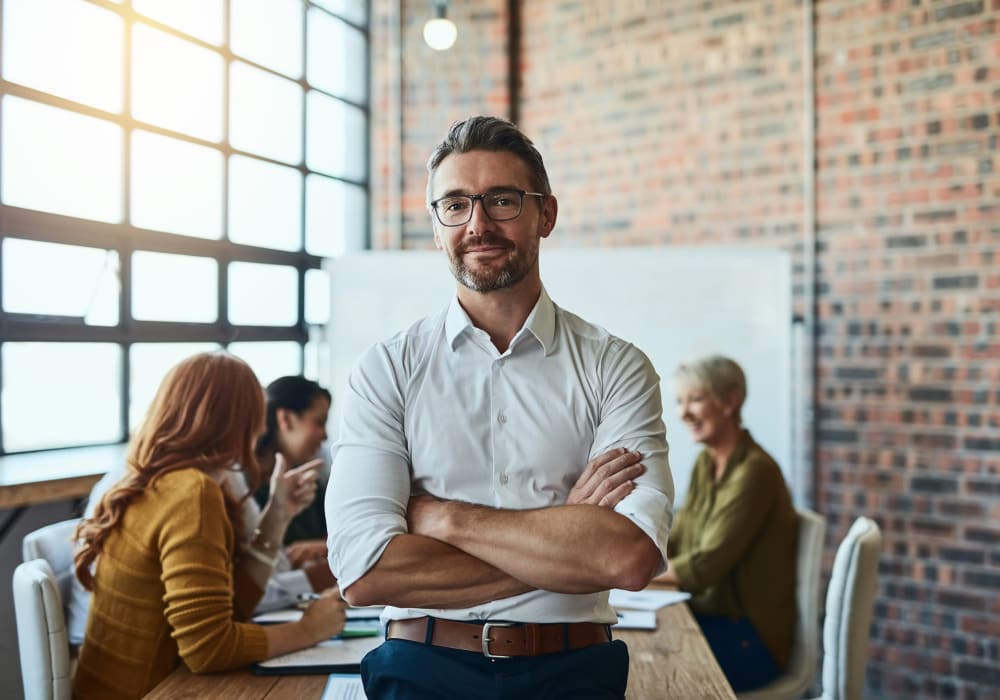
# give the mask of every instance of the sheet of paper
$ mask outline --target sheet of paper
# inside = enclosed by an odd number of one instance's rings
[[[360,676],[353,674],[330,674],[321,700],[366,700],[366,696]]]
[[[272,611],[254,616],[252,621],[258,624],[272,624],[297,621],[302,617],[302,609],[295,607]],[[347,620],[378,620],[384,608],[380,606],[373,607],[347,608],[346,613]]]
[[[652,630],[656,629],[656,612],[645,610],[623,610],[617,612],[618,620],[614,628],[621,629],[639,629]]]
[[[665,606],[682,602],[690,598],[691,594],[686,592],[666,590],[652,590],[648,589],[635,592],[618,589],[614,589],[610,591],[609,604],[617,610],[626,609],[649,610],[656,610]]]
[[[280,656],[259,663],[256,665],[265,668],[304,667],[313,666],[344,666],[357,665],[366,654],[383,643],[384,638],[379,635],[350,639],[333,639],[322,642],[312,647]]]

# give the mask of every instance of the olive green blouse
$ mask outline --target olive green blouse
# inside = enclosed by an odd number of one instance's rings
[[[719,482],[714,481],[714,462],[707,451],[702,451],[696,460],[684,506],[678,513],[672,529],[668,548],[671,564],[681,583],[681,589],[692,593],[691,608],[700,614],[748,618],[781,667],[787,668],[796,618],[795,587],[798,519],[783,476],[776,462],[744,430],[737,447],[729,459]]]

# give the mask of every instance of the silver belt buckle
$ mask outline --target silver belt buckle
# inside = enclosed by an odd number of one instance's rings
[[[517,623],[509,622],[487,622],[483,624],[481,639],[482,639],[482,650],[484,657],[492,659],[508,659],[513,657],[508,655],[492,654],[489,649],[489,645],[493,640],[489,635],[491,628],[505,628],[514,627]]]

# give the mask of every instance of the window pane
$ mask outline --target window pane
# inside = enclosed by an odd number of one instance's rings
[[[217,263],[214,259],[141,251],[132,255],[132,317],[139,320],[193,322],[209,323],[217,321],[218,281]]]
[[[323,325],[329,321],[330,311],[330,289],[329,274],[323,270],[312,269],[305,272],[305,307],[304,311],[306,324]]]
[[[7,451],[16,451],[112,442],[120,439],[120,395],[121,351],[119,345],[98,343],[8,343],[3,344],[2,402],[4,445]]]
[[[232,262],[228,269],[228,318],[231,324],[246,325],[287,326],[296,325],[298,318],[298,274],[295,268],[284,266],[242,262]]]
[[[118,324],[119,298],[119,265],[117,251],[8,238],[3,241],[2,297],[4,310],[8,312],[64,316],[78,318],[88,325],[109,326]]]
[[[307,96],[307,127],[306,134],[307,152],[306,161],[309,168],[339,177],[356,180],[364,180],[367,176],[367,163],[366,154],[367,144],[364,113],[357,108],[311,90]]]
[[[121,221],[122,177],[122,133],[119,127],[106,121],[7,95],[2,100],[2,137],[0,141],[0,196],[5,204],[114,223]]]
[[[130,347],[130,390],[129,423],[130,429],[134,431],[141,423],[158,387],[169,370],[182,360],[197,353],[218,350],[220,345],[212,343],[136,343]]]
[[[318,6],[323,7],[356,24],[365,24],[367,21],[367,8],[368,4],[367,0],[313,0],[313,3]]]
[[[291,251],[298,250],[301,244],[302,177],[300,171],[268,162],[241,156],[233,156],[230,160],[229,205],[228,212],[230,241]]]
[[[329,383],[326,378],[322,377],[320,367],[324,366],[326,346],[320,339],[319,333],[314,337],[310,334],[311,339],[304,345],[304,365],[302,374],[306,377],[318,382],[325,386],[329,387]]]
[[[222,0],[133,0],[132,4],[134,9],[152,19],[210,43],[220,45],[223,39],[224,13]]]
[[[298,343],[290,341],[281,341],[277,342],[240,342],[228,344],[227,351],[245,360],[252,367],[263,387],[282,376],[301,374],[300,347]]]
[[[306,224],[305,248],[310,254],[328,257],[341,256],[347,252],[361,250],[366,247],[367,196],[363,188],[317,175],[309,175],[306,182]]]
[[[223,214],[223,155],[216,150],[145,131],[135,131],[132,138],[131,205],[131,219],[134,226],[200,237],[216,239],[221,237]]]
[[[308,16],[308,38],[307,77],[309,83],[318,88],[356,102],[362,103],[367,101],[366,55],[367,51],[365,40],[361,32],[320,10],[311,9]]]
[[[4,4],[2,43],[3,77],[8,80],[112,112],[120,112],[122,107],[122,45],[123,23],[120,16],[81,0],[7,0]]]
[[[215,142],[221,141],[223,134],[223,80],[224,62],[221,55],[143,24],[136,24],[133,33],[132,114],[138,120]]]
[[[302,156],[302,90],[296,83],[286,80],[240,62],[234,62],[230,68],[231,92],[230,115],[230,143],[235,148],[254,153],[292,164],[299,164]],[[335,128],[328,124],[325,128]]]
[[[297,79],[302,75],[303,10],[301,0],[231,0],[231,20],[230,27],[231,45],[233,52],[251,61]]]

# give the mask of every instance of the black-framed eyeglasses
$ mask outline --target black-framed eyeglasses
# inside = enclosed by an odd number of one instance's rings
[[[467,224],[471,219],[475,202],[479,200],[487,216],[494,221],[505,221],[517,218],[521,212],[525,195],[546,198],[547,194],[511,189],[502,189],[481,194],[467,195],[452,195],[440,198],[430,203],[439,222],[444,226],[452,227]]]

